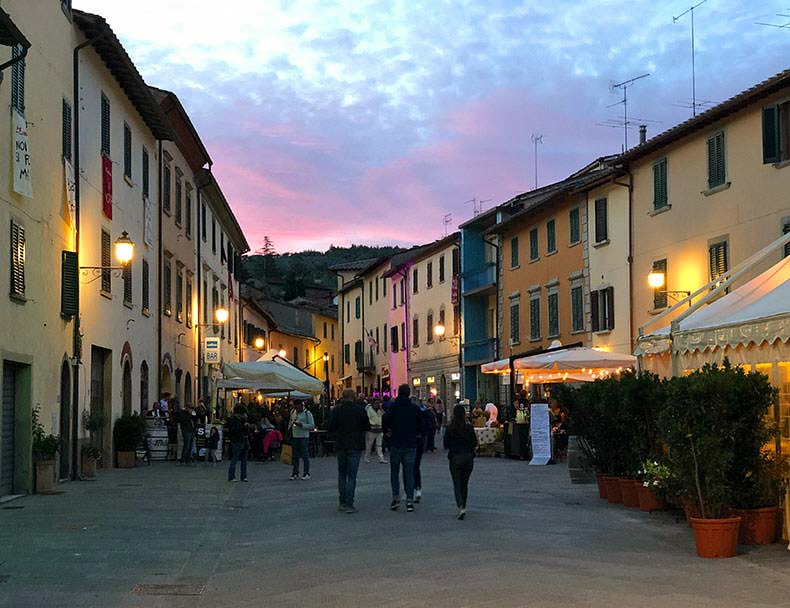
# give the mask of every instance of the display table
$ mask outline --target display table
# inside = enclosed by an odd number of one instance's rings
[[[478,447],[482,447],[490,445],[495,442],[498,429],[494,428],[486,427],[479,427],[474,429],[477,439]]]

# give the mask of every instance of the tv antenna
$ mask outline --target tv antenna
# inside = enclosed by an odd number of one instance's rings
[[[695,35],[694,14],[694,10],[706,2],[708,0],[702,0],[689,8],[678,16],[673,16],[673,23],[675,23],[682,17],[689,13],[691,16],[691,47],[692,69],[692,106],[693,116],[696,116],[697,103],[696,100],[695,69]]]
[[[486,200],[478,199],[475,195],[473,198],[464,202],[466,204],[473,203],[473,216],[476,216],[482,213],[483,207],[483,203],[490,201],[492,199],[484,199]]]
[[[782,24],[778,24],[763,22],[755,22],[756,25],[760,25],[765,26],[772,27],[780,29],[790,29],[790,21],[785,22],[787,23]],[[777,13],[775,16],[785,18],[790,18],[790,8],[788,8],[786,13]]]
[[[452,213],[448,213],[443,216],[444,232],[444,236],[447,237],[449,232],[449,226],[451,225],[452,221]]]
[[[624,151],[628,150],[627,136],[628,134],[629,123],[627,111],[627,89],[631,87],[637,81],[650,75],[649,73],[646,73],[619,83],[614,83],[610,85],[611,90],[622,89],[623,94],[623,98],[618,102],[607,107],[612,107],[616,105],[623,104],[624,111],[623,120],[624,142]]]
[[[534,163],[535,185],[535,189],[539,188],[538,187],[538,144],[543,144],[543,134],[539,134],[533,133],[531,136],[531,140],[534,145]]]

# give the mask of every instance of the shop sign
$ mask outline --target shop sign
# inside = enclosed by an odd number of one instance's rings
[[[416,377],[418,378],[413,378],[413,386],[420,386],[421,384],[421,378]]]
[[[458,294],[459,290],[459,276],[454,276],[452,280],[451,303],[456,306],[459,302]]]
[[[530,411],[530,431],[533,456],[530,465],[546,465],[551,458],[551,435],[549,409],[548,404],[544,403],[532,403]]]
[[[459,381],[460,379],[460,373],[452,373],[451,376],[451,381]]]
[[[204,344],[205,359],[206,363],[220,363],[220,338],[214,337],[206,337]]]

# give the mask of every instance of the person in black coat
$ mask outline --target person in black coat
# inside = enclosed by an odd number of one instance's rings
[[[447,427],[444,437],[444,446],[448,451],[449,466],[454,488],[455,498],[458,509],[457,518],[462,521],[465,516],[469,481],[474,465],[474,458],[477,447],[477,439],[474,429],[466,418],[466,412],[463,405],[458,404],[454,407],[452,421]]]
[[[338,469],[339,511],[356,514],[357,510],[354,505],[356,482],[360,459],[366,447],[365,436],[370,427],[368,416],[364,409],[356,400],[356,395],[353,389],[346,389],[343,394],[343,401],[332,409],[328,431],[335,435]]]
[[[414,512],[414,472],[415,462],[418,446],[422,443],[423,416],[418,406],[413,403],[410,398],[411,391],[409,385],[403,384],[398,389],[398,395],[383,418],[382,429],[385,435],[389,439],[390,451],[390,477],[392,493],[392,502],[390,506],[391,510],[398,510],[400,503],[400,470],[402,466],[406,498],[406,512]]]

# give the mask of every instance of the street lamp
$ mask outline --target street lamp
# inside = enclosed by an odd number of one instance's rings
[[[658,271],[653,271],[648,274],[648,283],[651,288],[656,289],[663,287],[665,283],[665,273]]]
[[[281,349],[278,354],[282,358],[286,358],[287,353],[286,352],[284,349]]]
[[[264,348],[265,342],[263,337],[259,336],[255,338],[254,343],[254,347],[259,350],[261,350]]]
[[[648,285],[655,290],[661,290],[656,293],[665,294],[679,302],[682,299],[690,296],[692,292],[681,290],[672,290],[660,289],[666,285],[666,277],[665,272],[658,270],[653,270],[648,275]],[[689,306],[691,306],[691,301],[689,301]]]
[[[440,323],[434,326],[434,334],[441,339],[442,338],[444,337],[446,332],[446,327],[442,324]]]
[[[98,275],[106,271],[114,271],[118,273],[125,270],[128,265],[131,261],[134,255],[135,244],[131,239],[126,231],[123,231],[120,237],[114,243],[115,256],[120,266],[79,266],[81,272],[82,270],[83,275],[87,275],[87,271],[93,271],[93,275]],[[120,274],[115,275],[120,277]]]
[[[229,316],[229,311],[225,308],[220,308],[216,309],[215,314],[215,318],[218,323],[224,323],[228,320]]]

